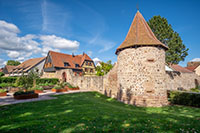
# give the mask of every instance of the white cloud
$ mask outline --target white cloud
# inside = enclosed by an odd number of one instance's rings
[[[42,35],[41,37],[40,35],[40,40],[41,40],[43,45],[50,46],[58,49],[73,50],[71,51],[76,50],[79,48],[80,43],[78,41],[74,41],[59,37],[58,37],[54,35]]]
[[[1,50],[8,55],[7,56],[11,58],[19,61],[23,61],[31,57],[32,55],[36,54],[40,54],[45,57],[49,50],[60,52],[61,49],[74,51],[78,49],[80,44],[79,43],[78,41],[73,41],[60,37],[53,35],[40,35],[40,36],[32,34],[28,34],[22,37],[18,36],[18,33],[20,33],[20,31],[18,27],[16,25],[0,20],[0,50]],[[41,40],[41,44],[37,41]]]
[[[44,46],[43,46],[42,50],[42,54],[41,52],[42,56],[47,56],[48,51],[51,51],[49,50],[59,52],[61,51],[58,49],[54,49],[50,47],[46,46],[48,47]]]
[[[100,59],[96,57],[96,58],[93,59],[93,60],[96,65],[99,61],[100,62],[102,61]]]
[[[192,62],[200,62],[200,58],[195,58],[190,61]]]
[[[16,51],[7,51],[7,55],[11,58],[15,58],[14,59],[19,57],[20,53]]]

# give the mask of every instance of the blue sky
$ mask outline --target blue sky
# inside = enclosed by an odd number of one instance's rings
[[[137,10],[135,5],[139,4],[139,10],[147,21],[153,16],[158,15],[165,17],[172,26],[175,31],[179,33],[184,43],[189,49],[189,54],[184,62],[180,62],[180,65],[186,65],[187,62],[195,58],[200,58],[199,50],[200,42],[199,40],[200,36],[200,0],[166,0],[168,1],[160,0],[91,0],[16,0],[0,0],[0,67],[8,60],[13,59],[21,61],[31,58],[45,56],[49,49],[65,53],[72,54],[70,53],[80,54],[84,52],[88,53],[93,58],[98,58],[104,61],[112,60],[113,62],[117,61],[117,57],[115,53],[116,48],[123,42],[127,33],[134,16]]]

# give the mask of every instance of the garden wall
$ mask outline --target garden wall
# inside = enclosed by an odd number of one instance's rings
[[[199,86],[200,82],[200,76],[196,75],[198,74],[192,73],[187,73],[171,72],[166,72],[166,89],[169,90],[178,90],[178,88],[182,89],[189,90],[192,88],[196,88],[194,87]]]

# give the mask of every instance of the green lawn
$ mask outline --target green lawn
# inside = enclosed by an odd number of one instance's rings
[[[130,132],[134,131],[145,132],[182,132],[186,131],[193,132],[200,132],[200,108],[195,108],[179,106],[172,106],[160,108],[146,108],[136,107],[129,105],[124,104],[100,94],[96,92],[86,92],[84,93],[80,93],[63,95],[55,96],[59,99],[52,100],[27,103],[5,106],[0,106],[0,132],[17,132],[19,133],[26,132],[77,132],[100,131],[121,132],[125,131]]]

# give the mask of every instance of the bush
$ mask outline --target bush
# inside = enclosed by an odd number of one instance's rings
[[[190,92],[186,92],[174,91],[170,91],[169,94],[170,102],[173,104],[185,105],[187,106],[200,107],[200,93]]]
[[[195,87],[197,88],[191,88],[190,91],[193,92],[200,92],[200,87]]]
[[[32,89],[34,90],[42,90],[44,89],[40,86],[36,86],[36,87]]]
[[[26,92],[22,91],[18,91],[14,93],[14,96],[22,95],[29,94],[34,94],[34,91],[28,91]]]
[[[15,83],[15,82],[17,78],[18,77],[0,77],[0,84],[3,83],[13,83],[11,84]]]
[[[77,88],[75,87],[69,83],[68,82],[64,82],[63,84],[64,86],[68,86],[70,88]]]
[[[0,77],[4,76],[5,74],[2,72],[0,72]]]
[[[57,85],[52,89],[61,89],[63,88],[59,85]]]
[[[38,85],[41,84],[39,85],[43,84],[54,85],[58,83],[59,81],[59,79],[55,78],[39,78],[41,79],[36,79],[36,84]]]
[[[0,89],[0,93],[6,92],[8,90],[6,89]]]

